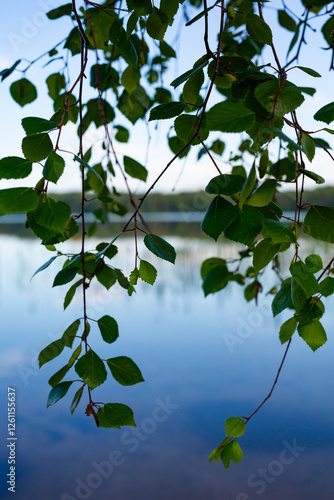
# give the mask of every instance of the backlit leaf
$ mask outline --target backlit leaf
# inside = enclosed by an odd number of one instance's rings
[[[257,41],[268,45],[272,45],[272,32],[270,26],[263,21],[258,15],[254,14],[248,14],[246,20],[246,27],[247,31],[252,38]]]
[[[36,192],[33,188],[23,187],[21,188],[12,188],[0,190],[0,216],[7,214],[16,213],[25,213],[35,209],[38,204],[38,197]]]
[[[151,264],[145,260],[141,260],[140,262],[139,271],[139,277],[144,281],[149,284],[153,285],[156,279],[157,275],[157,271],[155,267]]]
[[[304,232],[309,235],[316,239],[321,241],[325,241],[330,243],[334,243],[334,208],[325,206],[312,205],[306,215],[304,221]]]
[[[13,99],[22,107],[34,101],[37,97],[37,92],[36,87],[28,80],[24,78],[12,83],[10,87],[10,92]]]
[[[280,329],[279,334],[279,338],[282,344],[290,340],[291,337],[295,331],[297,327],[297,320],[294,316],[283,323]]]
[[[41,351],[38,357],[39,364],[39,368],[40,368],[46,363],[50,361],[59,355],[63,350],[65,345],[63,339],[59,339],[57,340],[52,342]]]
[[[128,173],[131,177],[136,178],[145,182],[147,178],[148,172],[146,168],[138,162],[132,158],[127,156],[124,156],[123,160],[126,173]]]
[[[25,131],[26,135],[32,135],[44,132],[47,132],[53,129],[57,128],[57,124],[55,122],[47,120],[42,118],[36,117],[27,117],[22,119],[22,125]]]
[[[40,161],[46,158],[50,154],[53,149],[53,146],[51,141],[49,135],[45,133],[30,135],[23,138],[22,144],[22,150],[25,157],[27,159],[34,162]]]
[[[16,157],[5,157],[0,160],[0,179],[13,179],[24,178],[30,175],[32,168],[32,162],[24,158]]]
[[[329,124],[334,120],[334,102],[332,102],[328,104],[319,109],[314,115],[314,119],[318,121],[321,121],[326,123]]]
[[[185,102],[168,102],[155,107],[150,111],[149,120],[150,121],[161,119],[168,119],[180,115],[184,110],[185,106]]]
[[[315,319],[303,325],[299,325],[297,329],[300,336],[309,346],[313,351],[315,351],[324,344],[327,340],[327,336],[325,331],[322,325],[318,319]]]
[[[106,380],[107,376],[107,372],[104,363],[100,357],[91,349],[85,354],[76,362],[75,367],[76,372],[88,386],[92,390],[97,387],[101,385]]]
[[[46,160],[43,170],[43,174],[44,178],[54,183],[57,183],[63,172],[65,167],[65,162],[63,158],[53,151],[51,152]]]
[[[225,132],[238,132],[247,131],[253,123],[255,118],[255,114],[254,112],[238,103],[228,101],[224,101],[213,106],[207,113],[207,125],[210,130]]]
[[[241,418],[237,417],[229,417],[225,422],[225,431],[227,436],[234,437],[239,437],[243,435],[245,433],[246,429],[245,421]]]

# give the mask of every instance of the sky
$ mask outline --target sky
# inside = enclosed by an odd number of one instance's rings
[[[0,70],[10,66],[19,58],[32,60],[51,49],[56,43],[65,38],[71,27],[70,19],[65,17],[57,21],[50,21],[46,16],[46,12],[66,2],[62,0],[19,0],[7,4],[1,18],[0,43]],[[29,69],[26,76],[38,87],[39,100],[22,108],[12,100],[9,94],[9,85],[21,76],[16,72],[0,84],[1,115],[0,120],[0,158],[7,156],[21,156],[21,143],[24,133],[20,123],[24,116],[38,116],[49,118],[53,112],[51,99],[47,95],[45,79],[48,74],[59,70],[62,63],[56,61],[43,69],[48,57],[38,62]],[[298,64],[311,67],[324,76],[315,79],[297,69],[289,72],[289,80],[298,85],[309,86],[316,86],[318,90],[314,98],[306,97],[305,102],[298,110],[301,124],[309,131],[318,130],[326,125],[313,120],[314,113],[321,107],[331,101],[334,78],[334,72],[329,73],[330,52],[317,48],[327,46],[322,36],[309,31],[307,35],[308,44],[305,48]],[[174,120],[167,120],[157,126],[154,122],[150,124],[138,123],[137,131],[131,134],[130,144],[125,145],[115,142],[116,151],[120,158],[124,155],[129,155],[141,163],[147,165],[149,172],[147,186],[139,180],[131,182],[131,188],[136,192],[142,192],[152,183],[173,156],[166,145],[165,136]],[[186,159],[176,161],[158,183],[156,190],[161,192],[203,190],[209,181],[217,172],[207,157],[198,162],[195,148]],[[202,38],[203,20],[188,27],[180,29],[182,18],[167,34],[166,40],[174,47],[180,50],[180,59],[171,65],[171,69],[164,78],[165,84],[192,67],[193,63],[206,52]],[[291,37],[277,26],[276,15],[272,7],[282,8],[282,1],[274,0],[265,4],[264,14],[267,21],[273,28],[277,51],[283,62],[286,50]],[[71,160],[71,154],[65,158],[67,172],[59,180],[56,189],[62,191],[71,191],[79,188],[78,166]],[[325,153],[320,152],[308,168],[323,176],[330,184],[334,184],[334,164]],[[226,134],[221,137],[226,144],[224,156],[216,159],[223,173],[229,172],[228,158],[239,142],[238,134]],[[62,137],[62,148],[77,153],[78,146],[74,125]],[[35,163],[33,176],[15,183],[15,185],[34,185],[42,175],[42,167]],[[93,125],[88,132],[86,142],[87,146],[103,138],[103,130],[96,130]],[[210,32],[212,46],[215,47],[218,16],[213,16]],[[119,174],[116,175],[116,186],[120,191],[124,191],[124,184]],[[0,188],[12,187],[14,182],[1,180]],[[318,134],[334,145],[331,134]],[[121,116],[117,123],[128,126],[127,119]],[[72,76],[76,74],[77,56],[72,67]],[[312,189],[315,184],[310,180],[305,185]],[[286,2],[288,6],[297,4],[291,0]],[[208,141],[209,145],[215,136],[211,135]],[[88,95],[94,96],[88,88]]]

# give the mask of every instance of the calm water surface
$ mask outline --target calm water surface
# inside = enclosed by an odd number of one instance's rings
[[[98,286],[89,288],[89,316],[96,318],[109,314],[118,320],[121,335],[115,344],[104,345],[97,336],[93,348],[105,358],[120,355],[131,356],[140,367],[146,382],[132,387],[123,387],[110,380],[94,391],[96,400],[129,404],[134,410],[137,428],[97,429],[92,418],[84,415],[85,401],[81,403],[72,417],[69,411],[70,402],[76,389],[73,385],[62,401],[46,410],[49,377],[68,361],[68,351],[38,371],[37,357],[40,350],[53,340],[60,337],[67,326],[82,313],[79,295],[65,312],[61,310],[65,287],[51,288],[54,275],[61,262],[57,262],[30,282],[31,274],[52,255],[34,241],[1,234],[0,241],[1,387],[1,499],[14,497],[7,489],[7,386],[15,387],[17,396],[17,477],[15,499],[20,500],[50,499],[155,500],[282,500],[328,500],[333,498],[334,477],[333,472],[334,453],[333,300],[327,299],[325,303],[328,313],[323,322],[329,337],[326,345],[314,353],[297,336],[294,340],[278,385],[271,399],[247,427],[247,432],[239,441],[245,452],[243,461],[226,471],[221,464],[209,463],[207,457],[224,436],[224,420],[230,416],[249,415],[269,392],[284,351],[278,339],[279,326],[290,314],[285,312],[273,320],[268,297],[262,297],[257,308],[242,301],[242,289],[236,286],[204,299],[199,272],[201,260],[213,256],[232,256],[236,250],[230,245],[217,245],[190,238],[167,238],[178,250],[177,266],[160,261],[141,248],[140,255],[158,267],[158,279],[154,287],[142,283],[131,298],[115,286],[107,293]],[[134,268],[132,241],[125,240],[120,243],[120,255],[113,264],[128,273]],[[265,281],[265,291],[272,286],[275,277],[269,273]],[[79,244],[64,246],[64,251],[78,251]],[[323,254],[326,248],[314,249]]]

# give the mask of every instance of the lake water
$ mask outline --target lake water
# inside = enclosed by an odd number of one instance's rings
[[[82,314],[79,296],[64,313],[62,305],[65,287],[51,288],[58,261],[30,282],[33,272],[52,255],[33,240],[0,234],[1,392],[1,498],[12,498],[6,484],[8,470],[7,425],[7,386],[16,388],[17,417],[16,468],[16,500],[53,499],[132,500],[283,500],[328,500],[333,498],[334,479],[333,474],[334,451],[333,300],[325,299],[327,314],[322,321],[328,333],[328,342],[314,354],[299,337],[294,338],[278,384],[271,399],[248,424],[246,434],[239,440],[245,454],[241,463],[225,470],[222,464],[209,463],[207,457],[224,436],[224,420],[231,416],[250,415],[267,394],[273,382],[284,351],[278,339],[279,326],[290,315],[284,312],[273,320],[268,297],[262,296],[257,307],[242,300],[242,289],[235,285],[215,295],[204,298],[199,273],[200,264],[206,257],[217,256],[233,257],[236,247],[194,238],[167,237],[177,250],[177,266],[157,259],[141,247],[140,254],[158,268],[157,283],[152,287],[143,282],[132,297],[115,286],[108,293],[96,285],[89,288],[88,315],[97,319],[107,313],[117,319],[121,335],[115,344],[106,345],[96,336],[92,347],[105,358],[120,355],[130,356],[140,367],[146,382],[130,387],[122,387],[108,377],[106,383],[95,391],[97,401],[126,403],[134,409],[137,428],[125,427],[121,430],[96,428],[92,417],[84,415],[86,401],[82,401],[72,417],[69,411],[70,402],[76,389],[72,387],[64,399],[47,410],[48,378],[67,362],[68,352],[38,370],[37,357],[40,350],[59,336],[71,322]],[[120,242],[120,255],[113,263],[128,273],[134,266],[132,240],[126,239]],[[265,291],[273,284],[274,276],[269,272],[265,280]],[[77,243],[64,245],[64,251],[78,251]],[[318,251],[324,255],[328,250],[322,246]]]

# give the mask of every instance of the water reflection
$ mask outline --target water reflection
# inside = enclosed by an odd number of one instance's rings
[[[89,315],[96,318],[109,313],[119,322],[120,337],[114,345],[106,346],[97,339],[93,347],[105,357],[123,355],[131,356],[141,368],[146,382],[133,387],[123,388],[111,380],[95,390],[99,400],[122,402],[134,407],[137,429],[124,428],[120,431],[97,429],[92,420],[84,416],[84,402],[71,418],[69,411],[69,398],[46,410],[47,382],[52,373],[69,360],[67,351],[38,371],[37,358],[39,350],[59,336],[72,321],[82,315],[79,295],[66,311],[62,313],[63,289],[50,287],[59,262],[28,282],[36,270],[51,254],[33,241],[1,235],[0,274],[0,304],[2,340],[1,395],[4,409],[8,383],[16,388],[18,400],[17,499],[32,500],[38,498],[63,499],[171,500],[242,500],[257,499],[329,500],[332,496],[333,479],[330,465],[334,457],[332,421],[334,417],[332,363],[331,313],[323,322],[329,333],[328,343],[315,354],[297,337],[294,342],[273,398],[251,422],[241,442],[245,452],[244,461],[225,472],[221,465],[209,464],[206,457],[223,436],[223,423],[228,416],[250,414],[268,392],[280,362],[283,350],[278,340],[278,330],[285,317],[271,318],[269,301],[262,299],[257,310],[250,304],[240,302],[241,289],[235,284],[228,291],[204,299],[200,286],[199,265],[204,258],[215,256],[232,257],[236,250],[227,244],[218,246],[198,239],[168,238],[178,251],[178,266],[158,260],[141,248],[140,255],[158,267],[158,282],[153,288],[143,282],[131,298],[115,286],[107,293],[94,285],[89,290]],[[132,241],[120,242],[121,250],[114,264],[128,274],[134,266]],[[7,451],[3,445],[1,473],[4,479],[8,471]],[[10,497],[3,480],[1,486],[2,498]],[[1,428],[6,430],[6,413],[1,411]],[[72,252],[78,251],[79,243],[75,244],[64,248]],[[265,284],[267,290],[274,279],[269,272]],[[334,302],[328,299],[325,304],[329,312]]]

